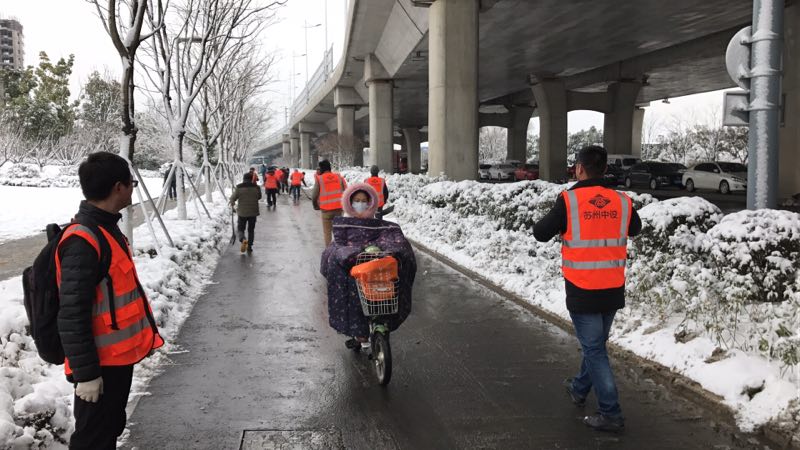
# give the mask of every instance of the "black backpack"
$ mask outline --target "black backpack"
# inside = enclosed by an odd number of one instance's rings
[[[24,269],[22,277],[24,297],[24,304],[30,325],[30,332],[41,358],[48,363],[59,365],[64,363],[65,355],[58,330],[57,321],[59,309],[59,296],[57,283],[55,258],[58,245],[66,228],[62,229],[58,224],[53,223],[46,226],[46,234],[48,242],[36,258],[31,266]],[[92,230],[99,241],[100,249],[100,269],[98,283],[107,275],[110,265],[110,255],[111,251],[108,243],[101,231],[96,225],[89,223],[80,223]]]

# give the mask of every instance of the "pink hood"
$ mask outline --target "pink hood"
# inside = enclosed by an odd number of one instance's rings
[[[377,194],[373,187],[365,183],[356,183],[347,187],[342,196],[342,204],[344,212],[350,217],[363,218],[374,218],[376,212],[378,207]],[[362,191],[366,192],[370,200],[368,209],[363,213],[359,214],[352,207],[350,199],[356,191]]]

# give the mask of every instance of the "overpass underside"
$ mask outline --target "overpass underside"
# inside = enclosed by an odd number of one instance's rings
[[[293,128],[284,136],[285,157],[308,167],[316,156],[312,144],[316,137],[335,131],[345,144],[355,137],[369,144],[365,162],[359,149],[352,148],[354,163],[376,164],[391,172],[393,143],[405,145],[411,171],[419,170],[419,141],[429,140],[429,174],[443,173],[453,179],[474,179],[478,171],[478,128],[489,125],[508,128],[508,159],[525,160],[527,124],[532,116],[540,117],[540,174],[545,179],[563,179],[567,164],[567,112],[590,109],[604,114],[604,143],[609,153],[640,154],[644,109],[651,101],[733,87],[724,64],[725,49],[734,33],[752,21],[752,1],[736,0],[639,0],[634,2],[562,0],[352,0],[344,57],[331,81],[293,120]],[[781,195],[785,197],[800,191],[799,127],[795,126],[800,109],[800,74],[797,35],[800,25],[800,6],[787,1],[784,67],[785,116],[781,139]],[[310,136],[304,148],[303,135]]]

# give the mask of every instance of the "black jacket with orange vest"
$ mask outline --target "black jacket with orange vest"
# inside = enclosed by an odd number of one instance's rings
[[[58,327],[65,355],[69,363],[66,369],[69,381],[80,382],[89,381],[101,376],[101,359],[111,361],[111,365],[133,364],[145,356],[149,350],[156,348],[163,343],[157,332],[150,308],[145,299],[146,309],[133,304],[143,291],[138,281],[127,288],[134,290],[126,295],[134,300],[129,306],[117,310],[116,318],[120,330],[124,333],[134,329],[126,323],[137,319],[144,322],[143,329],[150,329],[148,340],[153,339],[146,345],[142,344],[134,356],[130,355],[131,348],[121,352],[125,361],[121,362],[120,356],[109,356],[108,351],[120,349],[99,348],[94,331],[97,327],[98,289],[99,268],[98,250],[85,239],[77,237],[67,237],[61,243],[57,260],[59,274],[59,302]],[[91,223],[103,228],[115,242],[109,241],[109,245],[127,253],[127,242],[117,224],[121,216],[104,211],[84,201],[81,205],[75,219],[80,224]],[[106,335],[98,339],[109,338],[120,340],[118,335]],[[106,291],[104,297],[111,297],[113,293]],[[117,286],[120,277],[112,283]],[[112,296],[119,296],[115,289]],[[135,309],[137,314],[128,314]],[[136,275],[131,261],[130,267]],[[112,328],[116,324],[112,318]]]
[[[602,289],[583,289],[565,279],[565,284],[567,307],[570,312],[579,313],[598,313],[611,311],[623,308],[625,304],[625,286]],[[568,215],[566,203],[562,195],[557,198],[554,206],[534,227],[534,237],[539,241],[544,242],[548,241],[557,235],[566,233],[568,226]],[[642,223],[636,211],[632,208],[628,231],[628,236],[635,236],[641,231]],[[591,179],[577,182],[570,190],[592,187],[604,186],[604,179]]]

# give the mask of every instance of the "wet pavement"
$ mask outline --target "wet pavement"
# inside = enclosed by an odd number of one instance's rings
[[[379,387],[365,357],[345,349],[343,338],[327,326],[325,281],[318,272],[322,243],[320,218],[307,201],[292,207],[284,195],[275,212],[262,207],[252,256],[239,254],[238,244],[225,250],[211,284],[184,325],[177,342],[183,351],[170,356],[172,363],[154,379],[129,420],[131,433],[125,448],[153,449],[322,448],[375,449],[525,448],[540,449],[689,449],[738,448],[714,418],[649,380],[636,376],[635,368],[615,363],[627,429],[621,436],[591,431],[579,419],[594,408],[579,409],[570,403],[560,383],[578,368],[580,353],[574,337],[419,251],[413,313],[402,327],[391,335],[394,369],[389,387]]]

